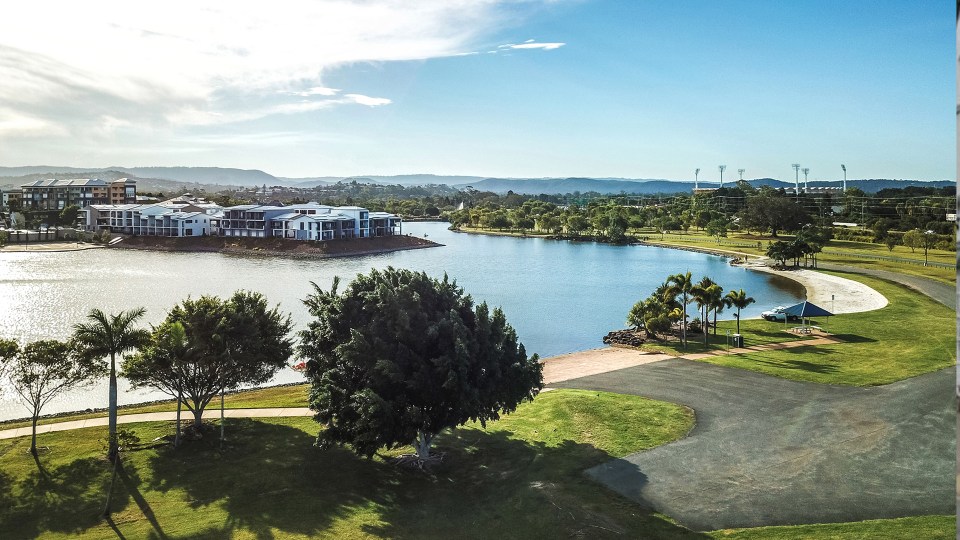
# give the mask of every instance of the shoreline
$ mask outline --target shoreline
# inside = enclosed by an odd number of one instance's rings
[[[748,254],[741,252],[714,248],[694,246],[680,246],[642,240],[635,240],[625,245],[634,245],[688,251],[723,257],[728,259],[743,258],[745,262],[735,265],[748,269],[782,277],[792,280],[803,288],[806,300],[836,314],[856,313],[881,309],[889,303],[886,297],[868,286],[856,281],[819,272],[815,269],[806,267],[790,267],[780,270],[767,266],[768,257]],[[571,239],[536,236],[523,236],[515,234],[490,232],[473,230],[456,230],[466,234],[485,234],[493,236],[509,236],[519,238],[543,238],[559,240]]]
[[[283,257],[297,259],[321,259],[376,255],[408,250],[442,247],[442,244],[421,237],[396,235],[396,236],[361,239],[335,240],[320,242],[278,239],[265,239],[210,237],[187,238],[157,237],[127,237],[122,241],[110,246],[95,244],[78,244],[74,242],[31,242],[25,250],[22,244],[7,245],[0,249],[0,253],[52,253],[82,251],[93,249],[116,249],[163,252],[198,253],[217,253],[239,256]]]

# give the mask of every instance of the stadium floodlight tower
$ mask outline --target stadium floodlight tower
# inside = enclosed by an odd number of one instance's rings
[[[841,166],[843,173],[844,177],[843,182],[843,191],[846,192],[847,187],[846,183],[847,177],[847,172],[845,164],[841,164]]]
[[[798,199],[799,197],[799,170],[801,166],[800,164],[796,163],[795,163],[791,165],[795,170],[796,175],[795,176],[795,183],[796,195]]]
[[[808,176],[810,169],[808,168],[803,168],[802,171],[805,177],[804,191],[807,193],[809,192],[808,180]]]
[[[698,188],[698,176],[701,169],[700,168],[696,168],[695,171],[695,185],[694,190],[697,190]]]
[[[720,174],[720,186],[722,189],[723,185],[723,173],[726,169],[726,165],[719,165],[718,167]]]
[[[743,179],[743,175],[745,171],[745,169],[744,168],[740,168],[739,170],[738,168],[739,178],[741,182]]]

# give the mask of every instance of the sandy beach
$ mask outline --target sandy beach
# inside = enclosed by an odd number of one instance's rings
[[[748,265],[749,269],[770,273],[789,278],[799,283],[805,288],[807,300],[827,310],[837,314],[865,312],[883,308],[888,304],[888,300],[883,295],[871,288],[859,282],[840,277],[822,273],[809,269],[800,268],[785,270],[776,270],[760,262]]]

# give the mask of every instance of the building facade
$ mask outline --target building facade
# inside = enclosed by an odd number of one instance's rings
[[[401,225],[401,219],[396,215],[380,212],[371,214],[367,209],[355,206],[334,207],[315,203],[306,203],[287,206],[249,205],[242,205],[226,208],[219,224],[219,235],[231,237],[277,237],[301,240],[328,240],[396,235]]]
[[[122,179],[109,183],[99,179],[72,179],[66,180],[49,179],[36,181],[21,185],[23,210],[61,210],[70,205],[86,208],[92,205],[121,204],[127,204],[136,202],[136,181],[128,179]]]

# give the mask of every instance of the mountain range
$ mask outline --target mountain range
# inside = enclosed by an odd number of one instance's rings
[[[56,166],[26,166],[22,167],[0,167],[0,185],[15,186],[33,180],[52,177],[73,178],[94,176],[109,180],[126,175],[137,179],[143,191],[156,190],[173,190],[195,186],[210,191],[232,187],[274,186],[313,187],[341,182],[348,182],[411,185],[446,184],[462,189],[469,187],[477,190],[504,193],[510,191],[521,194],[552,194],[596,192],[603,194],[657,194],[690,193],[695,182],[657,179],[595,178],[576,177],[562,178],[493,178],[477,176],[440,175],[426,174],[339,176],[324,176],[300,178],[275,176],[260,170],[213,167],[113,167],[88,169]],[[932,181],[877,179],[861,179],[847,181],[848,187],[857,187],[868,193],[875,193],[881,189],[917,185],[935,187],[953,185],[954,181]],[[747,180],[754,187],[766,185],[776,188],[791,188],[795,183],[768,178]],[[841,180],[808,182],[811,187],[842,186]],[[700,182],[699,187],[717,187],[716,183]]]

